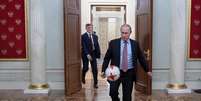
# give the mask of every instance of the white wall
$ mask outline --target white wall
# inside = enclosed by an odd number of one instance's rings
[[[171,23],[171,10],[169,9],[171,5],[169,0],[154,0],[153,5],[153,64],[153,80],[153,88],[165,88],[165,87],[169,80],[169,75],[170,59],[170,43],[171,25],[170,21]]]
[[[47,40],[47,61],[48,69],[51,69],[52,67],[60,69],[64,67],[64,37],[63,32],[64,34],[64,30],[63,25],[64,27],[63,20],[63,0],[43,0],[44,6],[45,24],[45,28]]]
[[[47,39],[47,46],[46,50],[47,62],[47,80],[51,87],[52,88],[58,88],[63,89],[64,87],[64,33],[64,28],[63,9],[63,0],[42,0],[44,5],[45,25],[45,31]]]

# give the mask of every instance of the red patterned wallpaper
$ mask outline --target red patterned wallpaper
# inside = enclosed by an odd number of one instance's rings
[[[20,59],[24,60],[27,59],[27,42],[26,25],[25,6],[25,1],[23,0],[0,0],[0,60],[16,60]]]
[[[201,60],[201,0],[191,0],[191,8],[190,23],[190,31],[189,35],[190,33],[189,38],[190,38],[189,41],[189,58],[193,60]]]

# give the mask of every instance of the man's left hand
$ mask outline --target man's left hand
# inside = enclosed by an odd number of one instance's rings
[[[152,77],[152,72],[147,72],[148,76]]]

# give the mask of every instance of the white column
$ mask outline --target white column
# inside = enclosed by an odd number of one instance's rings
[[[185,47],[187,42],[186,39],[186,18],[186,0],[171,0],[171,38],[171,57],[170,74],[170,83],[168,86],[168,93],[186,93],[190,92],[190,91],[185,84],[184,80],[185,66],[186,55],[185,57],[186,48]]]
[[[30,58],[31,72],[31,84],[30,84],[28,89],[24,91],[26,92],[24,93],[48,93],[49,86],[48,85],[46,81],[46,42],[45,44],[46,40],[44,25],[44,11],[43,6],[41,0],[30,0],[30,38],[31,42],[30,43],[30,50],[31,54]]]

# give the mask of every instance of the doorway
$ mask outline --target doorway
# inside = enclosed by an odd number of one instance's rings
[[[95,31],[99,39],[99,41],[101,52],[101,57],[98,61],[98,64],[102,65],[102,61],[107,50],[109,41],[116,38],[119,38],[121,33],[120,32],[119,30],[121,25],[125,23],[126,21],[126,6],[124,5],[92,5],[91,8],[91,21],[94,27],[94,31]]]
[[[81,9],[80,5],[81,1],[85,3],[85,0],[64,0],[64,52],[65,68],[65,94],[67,95],[72,94],[80,90],[81,88],[81,47],[80,43],[81,35],[80,35],[82,31],[81,26],[85,24],[81,23]],[[126,18],[130,17],[135,23],[135,17],[137,22],[135,25],[137,26],[136,29],[136,33],[134,27],[132,27],[137,37],[136,39],[140,42],[144,42],[144,44],[140,44],[140,46],[144,48],[142,48],[143,52],[147,53],[147,60],[149,61],[149,65],[150,71],[152,68],[152,48],[150,44],[152,44],[152,10],[153,0],[127,0],[125,1],[132,2],[136,2],[136,6],[137,10],[129,13],[126,17]],[[107,26],[103,26],[107,29],[103,29],[99,28],[98,31],[102,33],[109,33],[111,30],[114,36],[110,37],[109,34],[103,37],[106,41],[107,44],[110,38],[114,38],[119,36],[117,29],[117,23],[121,24],[124,21],[128,23],[125,19],[122,22],[122,18],[115,17],[109,16],[105,16],[107,17],[95,17],[95,19],[98,19],[99,23],[92,21],[96,26],[104,25],[105,24]],[[143,73],[145,74],[142,78],[136,79],[140,81],[139,82],[135,84],[139,85],[137,86],[138,90],[148,94],[152,94],[150,93],[146,93],[151,91],[151,85],[150,78],[147,78],[145,73]],[[87,20],[92,18],[88,16],[84,16],[84,20]],[[113,28],[109,30],[108,26],[112,26]],[[90,4],[87,4],[86,8],[89,7],[90,9]],[[99,8],[94,8],[97,10],[101,10],[100,6]],[[125,3],[125,4],[127,8],[129,3]],[[149,48],[149,52],[146,51],[147,48]],[[148,47],[144,47],[144,45],[148,45]],[[133,7],[135,5],[129,5]],[[142,74],[140,72],[136,74]],[[134,22],[129,22],[129,23],[130,24]],[[142,36],[137,36],[139,35],[144,35]],[[131,9],[126,9],[129,10],[133,10]],[[135,15],[137,12],[137,16]],[[100,36],[98,37],[102,37],[102,35]],[[108,10],[103,7],[105,9],[102,9]],[[122,9],[121,6],[120,9]],[[146,38],[143,37],[145,36]]]

